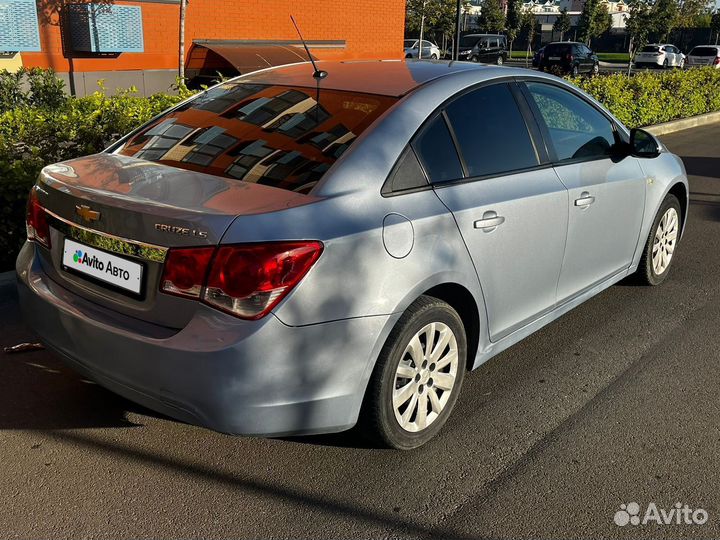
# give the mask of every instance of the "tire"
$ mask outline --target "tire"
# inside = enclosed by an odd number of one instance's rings
[[[435,54],[431,54],[430,59],[431,60],[438,60],[438,56]]]
[[[597,76],[599,73],[599,65],[598,63],[594,63],[590,73],[591,76]]]
[[[573,65],[571,68],[571,74],[573,77],[577,77],[579,74],[579,70],[577,65]]]
[[[662,68],[665,69],[667,69],[669,65],[668,61],[666,58],[663,62]]]
[[[681,208],[678,199],[670,193],[662,203],[654,220],[644,248],[636,275],[638,282],[645,285],[654,286],[661,284],[667,278],[676,250],[680,235],[681,221]],[[656,250],[656,238],[660,238],[659,246]],[[662,253],[667,255],[664,261]],[[673,223],[673,210],[675,218]]]
[[[504,59],[502,55],[499,55],[497,58],[496,63],[498,66],[502,66],[504,62]]]
[[[466,368],[467,344],[464,326],[457,312],[449,305],[441,300],[427,296],[420,296],[403,314],[391,332],[381,352],[368,385],[361,413],[360,426],[366,436],[383,445],[402,450],[409,450],[425,444],[439,432],[449,416],[460,392]],[[436,347],[442,338],[448,340],[442,351],[436,350],[436,358],[427,358],[425,348],[431,334]],[[422,403],[425,407],[426,417],[420,413]],[[441,385],[438,378],[440,374],[444,375]]]
[[[472,62],[478,63],[479,61],[479,57],[477,56],[472,56],[468,59],[471,63]]]

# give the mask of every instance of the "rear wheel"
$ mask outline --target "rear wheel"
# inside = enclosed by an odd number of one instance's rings
[[[439,57],[435,54],[431,54],[430,59],[433,60],[437,60],[438,58]]]
[[[396,449],[409,450],[423,445],[438,433],[448,418],[458,397],[464,377],[467,353],[465,330],[458,314],[450,305],[434,297],[422,296],[415,301],[400,318],[382,350],[368,387],[360,421],[365,433],[377,441]]]
[[[502,55],[500,55],[497,57],[496,64],[499,65],[503,65],[504,61],[504,59]]]
[[[662,64],[663,69],[667,69],[669,65],[668,61],[666,58],[663,62],[663,66]]]
[[[571,74],[574,78],[575,77],[579,75],[579,70],[577,65],[573,65],[571,68]]]
[[[599,65],[598,63],[594,63],[591,72],[592,77],[598,75],[599,71]]]
[[[641,283],[652,286],[660,284],[667,278],[680,235],[680,224],[681,208],[678,199],[673,195],[669,194],[665,199],[658,212],[652,226],[643,252],[637,272],[637,278]]]

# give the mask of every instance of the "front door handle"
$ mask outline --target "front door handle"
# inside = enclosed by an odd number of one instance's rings
[[[586,208],[595,202],[595,197],[590,195],[590,193],[586,191],[581,193],[580,198],[576,199],[574,203],[576,207]]]
[[[481,229],[486,232],[491,232],[494,230],[505,221],[505,217],[497,215],[497,213],[493,211],[486,211],[483,215],[482,219],[474,221],[474,228]]]

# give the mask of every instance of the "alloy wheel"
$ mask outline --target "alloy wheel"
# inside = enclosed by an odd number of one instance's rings
[[[424,326],[413,336],[406,347],[396,370],[392,396],[392,407],[397,421],[401,428],[409,432],[418,432],[424,430],[436,420],[447,404],[454,388],[459,368],[457,339],[450,327],[440,322],[434,322]]]
[[[676,245],[679,226],[679,220],[677,210],[671,207],[665,212],[658,225],[653,242],[652,251],[652,260],[653,270],[656,275],[662,275],[670,264]]]

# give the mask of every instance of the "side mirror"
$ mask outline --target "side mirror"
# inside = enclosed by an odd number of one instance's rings
[[[632,128],[630,135],[630,150],[632,155],[636,157],[647,158],[652,158],[657,157],[660,153],[660,145],[653,135],[644,130],[637,128]]]

